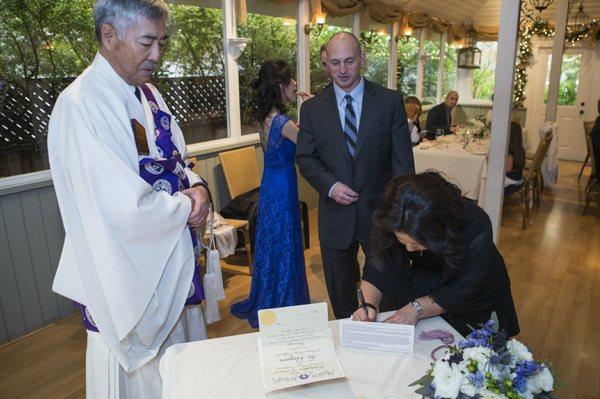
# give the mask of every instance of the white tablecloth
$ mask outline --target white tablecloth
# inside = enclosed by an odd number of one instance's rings
[[[454,135],[449,135],[434,141],[426,141],[413,148],[416,173],[431,169],[441,172],[443,176],[457,185],[466,197],[478,201],[479,206],[483,207],[485,200],[485,191],[487,171],[487,151],[490,142],[486,140],[477,140],[466,149],[461,144],[458,137]]]
[[[264,394],[257,344],[258,333],[254,333],[174,345],[167,350],[160,363],[160,370],[163,381],[163,399],[260,399],[264,398],[293,399],[320,398],[325,399],[342,398],[381,399],[420,398],[414,392],[415,388],[407,385],[423,376],[432,362],[431,351],[442,343],[438,340],[432,341],[419,341],[418,336],[420,331],[438,329],[449,331],[454,334],[456,342],[463,337],[440,317],[420,321],[416,329],[415,349],[412,355],[388,353],[339,347],[339,321],[330,321],[336,352],[346,375],[345,379],[332,380]],[[440,350],[438,356],[444,351]]]

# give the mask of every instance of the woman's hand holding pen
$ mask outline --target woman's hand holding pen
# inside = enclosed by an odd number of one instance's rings
[[[371,322],[376,321],[377,314],[376,310],[373,309],[369,307],[360,307],[353,313],[352,318],[352,320],[359,321]],[[367,309],[366,311],[365,313],[365,309]]]
[[[363,293],[361,288],[357,288],[357,296],[359,309],[353,313],[352,319],[358,321],[376,321],[377,311],[374,305],[366,303]]]

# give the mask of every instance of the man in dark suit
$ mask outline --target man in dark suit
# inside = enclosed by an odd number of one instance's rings
[[[450,91],[447,95],[444,102],[431,108],[428,113],[426,123],[426,128],[429,138],[435,137],[435,133],[437,129],[443,129],[445,134],[456,133],[456,126],[452,126],[452,120],[451,111],[456,106],[459,97],[457,91]]]
[[[402,94],[363,79],[360,73],[364,60],[359,41],[352,33],[342,32],[333,36],[327,47],[327,69],[333,83],[318,94],[304,103],[301,108],[296,160],[300,168],[300,172],[319,193],[319,235],[324,272],[329,296],[336,318],[349,317],[357,307],[356,284],[357,256],[359,244],[368,257],[368,244],[371,227],[371,217],[389,180],[394,176],[414,172],[414,161]]]

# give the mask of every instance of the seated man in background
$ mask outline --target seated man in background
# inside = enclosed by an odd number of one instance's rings
[[[457,104],[459,97],[456,91],[452,90],[447,95],[444,102],[435,106],[429,110],[426,123],[426,129],[429,134],[433,134],[435,136],[436,129],[443,129],[445,134],[456,133],[456,126],[452,124],[452,119],[451,112]]]

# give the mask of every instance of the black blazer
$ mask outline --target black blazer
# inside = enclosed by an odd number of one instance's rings
[[[403,99],[400,93],[385,88],[365,79],[365,83],[356,154],[353,160],[349,155],[339,115],[335,93],[332,85],[327,87],[317,95],[302,104],[300,112],[300,130],[298,136],[296,161],[303,176],[319,192],[319,236],[321,244],[338,249],[347,249],[354,239],[368,240],[371,228],[371,217],[389,180],[394,176],[414,172],[414,162]],[[344,183],[359,194],[359,201],[348,206],[340,205],[328,197],[329,190],[336,181]]]
[[[467,224],[462,233],[462,241],[465,245],[463,258],[459,267],[455,269],[447,264],[443,257],[428,250],[420,252],[408,252],[404,246],[399,243],[388,251],[387,255],[378,262],[369,261],[365,265],[363,280],[368,281],[390,298],[397,309],[422,296],[431,295],[446,312],[442,315],[458,332],[465,336],[471,331],[469,325],[475,327],[487,321],[494,310],[497,314],[501,328],[506,330],[510,337],[519,334],[519,324],[511,292],[510,281],[504,261],[493,241],[492,227],[488,214],[471,200],[463,199],[466,208]]]
[[[441,103],[431,108],[428,113],[426,123],[426,129],[429,136],[433,135],[435,138],[435,130],[439,128],[444,129],[445,134],[451,134],[450,128],[452,124],[452,118],[451,113],[446,111],[445,103]]]

